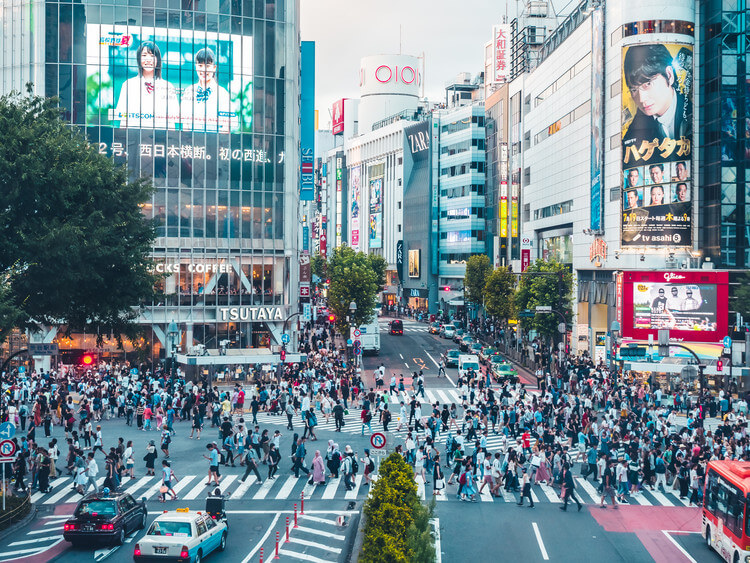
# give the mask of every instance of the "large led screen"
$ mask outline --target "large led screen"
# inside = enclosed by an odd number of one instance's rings
[[[90,24],[87,29],[87,124],[110,126],[117,128],[148,128],[223,133],[251,131],[252,119],[252,37],[212,32]]]
[[[622,245],[626,247],[688,247],[692,245],[692,190],[693,50],[691,45],[667,43],[648,43],[623,47],[622,85]]]
[[[717,306],[716,297],[716,284],[645,283],[633,283],[634,329],[671,329],[691,331],[715,331]]]

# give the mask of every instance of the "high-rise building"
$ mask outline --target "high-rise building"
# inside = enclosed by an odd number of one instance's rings
[[[99,151],[128,167],[132,178],[147,176],[157,188],[142,212],[158,226],[153,252],[157,271],[164,274],[163,299],[146,305],[138,321],[147,327],[153,358],[198,349],[254,349],[256,362],[270,358],[270,347],[280,343],[284,321],[298,310],[298,209],[300,185],[299,129],[300,59],[298,2],[212,2],[133,0],[126,3],[89,0],[50,2],[7,0],[0,5],[0,92],[22,91],[26,82],[33,82],[35,93],[59,97],[66,121],[83,132]],[[92,348],[93,338],[75,337],[72,347]]]

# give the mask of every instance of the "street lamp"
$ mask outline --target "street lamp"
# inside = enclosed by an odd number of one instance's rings
[[[176,350],[176,341],[179,334],[179,329],[173,318],[168,326],[167,332],[168,336],[168,342],[170,346],[171,350],[171,364],[170,375],[174,375],[174,370]]]

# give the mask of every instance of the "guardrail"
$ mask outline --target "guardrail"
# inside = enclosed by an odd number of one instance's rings
[[[6,529],[6,528],[14,523],[19,521],[25,517],[30,510],[31,506],[30,494],[27,494],[20,505],[8,511],[4,514],[0,515],[0,530]]]

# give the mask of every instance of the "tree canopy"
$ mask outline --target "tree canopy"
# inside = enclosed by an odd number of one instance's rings
[[[348,335],[350,325],[347,321],[347,317],[350,313],[349,308],[352,301],[356,303],[357,307],[351,326],[360,326],[367,323],[373,317],[377,294],[385,284],[385,262],[382,257],[358,252],[347,246],[342,246],[335,249],[330,258],[327,269],[330,282],[328,293],[328,302],[329,308],[336,316],[336,328],[341,334]]]
[[[487,312],[491,315],[506,321],[513,316],[514,310],[514,295],[516,288],[516,279],[513,273],[506,267],[498,267],[487,278],[484,290],[484,301]]]
[[[464,281],[465,296],[467,301],[472,303],[481,305],[483,302],[485,285],[488,277],[492,272],[493,269],[489,257],[483,254],[470,256],[467,262]]]
[[[572,274],[564,264],[554,261],[544,261],[540,259],[529,265],[522,276],[515,297],[515,305],[518,310],[528,309],[533,310],[538,306],[550,306],[563,314],[568,324],[572,319],[571,303],[572,291]],[[532,319],[522,319],[522,324],[526,329],[533,328],[544,336],[551,337],[558,333],[557,328],[561,320],[554,314],[537,314]]]
[[[152,271],[150,253],[156,230],[144,218],[139,207],[152,195],[152,186],[145,180],[130,182],[125,169],[97,151],[80,132],[64,122],[56,100],[30,95],[25,96],[15,93],[0,98],[0,213],[0,271],[18,268],[9,281],[9,300],[18,308],[17,315],[0,315],[1,330],[7,330],[10,318],[16,326],[34,329],[42,325],[65,325],[68,331],[96,328],[99,333],[132,334],[137,313],[132,307],[153,296],[156,278]]]

